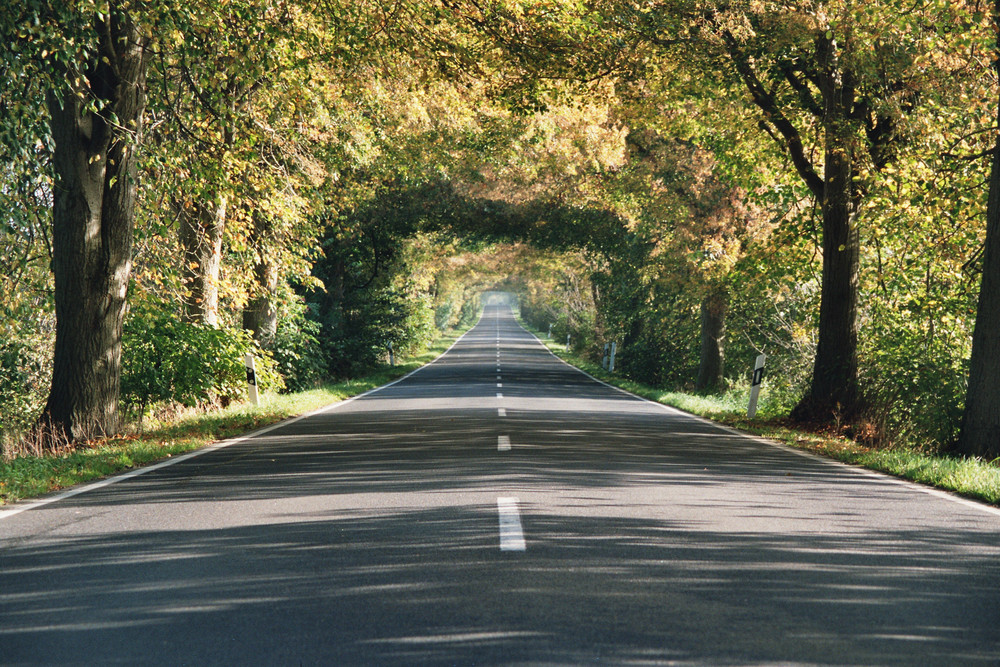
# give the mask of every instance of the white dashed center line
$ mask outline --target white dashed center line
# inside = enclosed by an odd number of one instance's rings
[[[504,452],[511,450],[511,446],[510,437],[507,435],[498,435],[498,451]]]
[[[517,497],[500,497],[497,501],[499,518],[500,551],[526,551],[526,546],[519,514]]]

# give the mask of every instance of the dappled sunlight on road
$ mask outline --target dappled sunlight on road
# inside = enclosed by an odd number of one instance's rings
[[[194,530],[150,530],[55,541],[4,550],[1,645],[27,645],[58,630],[52,654],[70,659],[82,633],[98,643],[138,629],[182,662],[184,631],[193,626],[219,627],[241,645],[238,655],[257,656],[265,662],[317,658],[308,647],[311,632],[336,636],[340,659],[350,662],[473,661],[483,645],[507,646],[513,657],[544,656],[562,665],[599,656],[616,665],[639,661],[638,653],[664,660],[711,654],[711,662],[739,662],[741,655],[818,665],[850,644],[854,664],[882,664],[914,642],[929,664],[989,659],[966,648],[968,632],[979,626],[962,611],[983,580],[997,581],[997,548],[992,536],[966,531],[891,530],[844,535],[708,530],[692,521],[617,519],[583,510],[547,513],[528,499],[523,510],[531,547],[516,560],[496,550],[494,509],[487,500],[480,505],[327,511],[328,516],[248,526]],[[549,610],[566,606],[583,611],[570,627],[554,623]],[[204,662],[226,661],[234,647],[219,646],[219,653],[200,656]],[[576,653],[562,646],[565,639],[586,639],[587,651]],[[640,627],[619,626],[639,615],[646,621]],[[54,613],[64,620],[54,627],[47,622]],[[706,623],[714,628],[709,638],[699,631]],[[978,615],[995,614],[996,608],[978,608]]]
[[[4,662],[224,664],[584,664],[645,665],[996,664],[1000,624],[1000,522],[995,516],[914,492],[906,485],[768,445],[595,384],[525,342],[503,376],[503,401],[497,399],[494,364],[442,361],[390,389],[186,462],[18,515],[0,525],[0,653]],[[497,517],[499,497],[516,501],[525,550],[501,551]]]

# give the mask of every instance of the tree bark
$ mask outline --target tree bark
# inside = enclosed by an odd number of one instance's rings
[[[212,326],[218,326],[219,304],[219,280],[221,265],[222,245],[227,209],[227,198],[219,195],[214,201],[187,202],[180,210],[180,239],[182,250],[182,278],[186,288],[184,299],[184,321]]]
[[[985,249],[983,257],[982,276],[972,347],[967,395],[960,434],[956,449],[963,454],[991,459],[1000,458],[1000,140],[993,151],[989,184]],[[998,34],[997,49],[1000,53],[1000,0],[996,0],[994,11]],[[1000,123],[1000,101],[998,101],[997,119]]]
[[[714,393],[724,389],[724,348],[725,324],[728,307],[728,295],[725,289],[720,287],[712,290],[703,299],[701,305],[701,348],[699,369],[695,387],[696,392],[705,393]]]
[[[131,267],[136,188],[136,151],[141,135],[141,123],[145,102],[146,43],[132,19],[112,2],[111,12],[97,21],[98,53],[86,72],[86,81],[62,96],[52,92],[47,101],[54,144],[53,267],[57,324],[51,390],[38,427],[49,430],[56,439],[81,440],[115,433],[119,427],[121,339]],[[109,102],[101,112],[85,108],[90,95]]]
[[[858,307],[859,236],[855,221],[856,207],[852,188],[853,161],[846,148],[848,140],[827,138],[824,197],[822,204],[823,228],[823,259],[820,313],[817,348],[810,391],[793,411],[793,418],[804,421],[827,420],[832,417],[849,418],[854,415],[858,407],[857,311]]]

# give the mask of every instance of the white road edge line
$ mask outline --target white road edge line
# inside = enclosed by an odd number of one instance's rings
[[[519,500],[515,497],[500,497],[497,501],[499,521],[500,551],[526,551],[526,546],[519,514],[518,504]]]
[[[671,406],[656,402],[605,382],[576,367],[555,355],[539,338],[525,328],[515,318],[515,323],[538,343],[543,349],[560,362],[596,382],[621,393],[651,404],[671,413],[685,416],[713,427],[728,434],[740,436],[786,452],[834,466],[846,468],[860,474],[887,482],[910,488],[916,491],[943,499],[996,516],[1000,516],[1000,509],[972,499],[965,498],[954,493],[920,484],[877,471],[845,463],[757,436],[745,433]]]
[[[237,437],[212,444],[200,449],[147,466],[130,470],[120,474],[70,489],[64,492],[37,500],[15,505],[6,509],[0,509],[0,521],[29,510],[35,509],[95,490],[207,454],[266,434],[277,429],[316,415],[339,408],[354,401],[397,384],[437,362],[455,347],[472,329],[472,327],[458,338],[440,355],[426,364],[391,382],[346,399]]]

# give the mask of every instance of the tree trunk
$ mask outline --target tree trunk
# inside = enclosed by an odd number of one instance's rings
[[[213,202],[188,202],[180,208],[180,238],[183,259],[182,278],[186,288],[184,300],[184,320],[190,322],[218,326],[219,277],[221,267],[222,243],[227,211],[227,198],[221,195]]]
[[[47,101],[54,144],[53,165],[56,176],[53,211],[53,267],[57,324],[51,390],[39,425],[58,439],[81,440],[115,433],[119,427],[119,413],[121,339],[131,267],[136,187],[136,150],[139,142],[145,98],[146,53],[144,40],[134,22],[112,3],[111,13],[98,21],[98,53],[86,73],[91,90],[83,90],[84,82],[61,98],[52,92]],[[109,103],[100,113],[85,108],[91,94]],[[113,124],[108,118],[118,116]]]
[[[701,333],[701,348],[699,369],[695,387],[696,392],[705,393],[714,393],[724,389],[724,349],[725,323],[728,306],[728,295],[725,288],[719,287],[710,291],[702,300],[700,329]]]
[[[965,407],[957,449],[960,453],[991,459],[1000,458],[1000,140],[993,151],[989,185],[986,236],[980,290],[970,363],[970,373]],[[1000,0],[996,1],[995,10],[998,32],[998,51],[1000,51]],[[997,118],[1000,123],[1000,103],[998,103]]]
[[[810,391],[793,412],[793,418],[804,420],[827,420],[834,416],[848,418],[856,412],[858,397],[857,319],[858,297],[859,237],[855,222],[855,209],[851,192],[851,161],[849,156],[833,147],[827,149],[826,182],[826,197],[823,203],[823,261],[818,341]]]
[[[838,67],[836,47],[828,36],[818,40],[818,60],[824,72],[821,82],[824,105],[824,175],[822,191],[823,251],[820,315],[817,348],[810,391],[792,412],[792,417],[799,420],[849,419],[856,414],[858,407],[857,309],[858,305],[860,241],[855,219],[860,196],[854,181],[854,144],[856,140],[850,118],[855,96],[851,73]]]
[[[269,348],[273,342],[277,328],[277,312],[276,301],[278,282],[278,270],[274,262],[270,259],[268,249],[272,234],[270,220],[260,214],[254,214],[253,244],[257,248],[258,258],[253,270],[255,282],[252,296],[243,311],[243,328],[249,330],[262,348]]]

